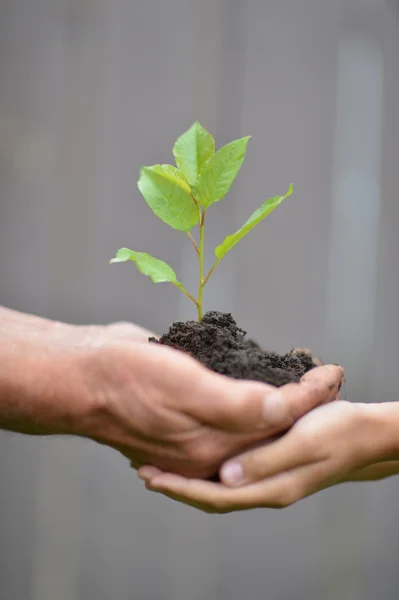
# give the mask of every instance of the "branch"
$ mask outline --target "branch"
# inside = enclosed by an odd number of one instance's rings
[[[173,284],[174,285],[184,293],[198,308],[198,303],[194,298],[182,285],[182,284],[176,282],[172,282]]]
[[[221,259],[218,259],[213,266],[206,277],[204,281],[204,285],[206,284],[209,279],[220,262]]]
[[[190,232],[186,232],[197,254],[199,254],[199,250],[198,246]]]

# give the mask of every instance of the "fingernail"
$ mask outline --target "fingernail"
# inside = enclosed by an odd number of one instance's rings
[[[286,408],[283,401],[283,397],[281,393],[277,391],[273,391],[264,398],[263,407],[263,419],[266,424],[274,424],[279,422],[283,420],[286,415]]]
[[[223,466],[220,473],[222,481],[228,485],[238,485],[242,481],[244,477],[244,473],[242,465],[238,462],[231,462]]]

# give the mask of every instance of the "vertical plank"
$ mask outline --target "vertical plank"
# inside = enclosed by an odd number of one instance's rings
[[[380,41],[383,3],[373,2],[367,5],[354,1],[346,6],[344,27],[338,47],[337,92],[337,108],[331,213],[326,315],[326,336],[330,350],[345,367],[348,382],[347,392],[353,401],[373,401],[370,392],[375,334],[377,264],[379,244],[379,222],[381,207],[381,156],[383,97],[383,57]],[[350,599],[363,597],[360,566],[363,560],[367,539],[366,525],[367,499],[359,488],[351,487],[345,490],[336,490],[326,498],[322,506],[324,543],[321,541],[324,579],[321,595],[332,600],[344,598]]]

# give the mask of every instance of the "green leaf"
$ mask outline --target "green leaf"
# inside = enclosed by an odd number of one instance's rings
[[[154,165],[148,168],[155,173],[167,179],[185,191],[189,194],[191,194],[191,188],[186,178],[182,172],[178,169],[171,165],[165,164],[163,165]]]
[[[242,227],[242,228],[235,233],[226,237],[222,244],[215,249],[215,255],[219,261],[245,236],[259,223],[281,204],[283,200],[292,194],[293,190],[292,183],[288,189],[286,194],[283,196],[276,196],[265,201],[260,208],[255,211]]]
[[[181,285],[178,281],[175,273],[171,267],[168,264],[161,260],[157,259],[146,253],[133,251],[127,248],[121,248],[117,253],[115,258],[110,261],[112,263],[125,262],[130,260],[134,262],[141,273],[150,277],[154,283],[163,282],[170,282],[180,287]]]
[[[199,122],[195,122],[187,131],[178,138],[173,148],[173,153],[178,167],[184,174],[191,186],[195,186],[198,180],[199,175],[207,161],[214,155],[215,149],[215,141],[211,134],[205,130]]]
[[[173,228],[182,231],[189,231],[196,225],[199,220],[199,213],[198,208],[190,194],[188,184],[183,175],[176,169],[169,165],[157,165],[150,167],[142,167],[138,187],[147,203],[156,215],[167,224]]]
[[[210,160],[206,164],[200,175],[195,191],[197,201],[205,208],[222,199],[226,195],[238,173],[245,158],[246,150],[250,136],[232,142],[218,150]]]

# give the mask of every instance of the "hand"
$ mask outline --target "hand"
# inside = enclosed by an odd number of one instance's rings
[[[222,483],[218,484],[195,480],[189,480],[148,467],[141,469],[138,474],[147,482],[148,488],[206,511],[222,513],[259,507],[279,508],[286,507],[307,496],[341,481],[356,479],[355,472],[366,474],[368,465],[391,458],[386,453],[387,429],[375,417],[376,413],[372,405],[354,404],[344,401],[339,401],[317,408],[303,417],[284,435],[277,440],[247,452],[224,464],[220,471]],[[385,469],[386,474],[393,474],[392,462],[389,469]],[[368,472],[375,477],[379,477],[374,469]]]
[[[130,459],[133,467],[148,464],[190,477],[206,478],[215,474],[223,460],[251,446],[255,442],[278,434],[286,430],[303,414],[313,408],[334,398],[341,383],[343,371],[340,367],[331,366],[321,367],[310,372],[301,384],[289,384],[279,389],[256,382],[238,381],[212,372],[184,353],[154,344],[131,344],[119,342],[101,348],[89,356],[85,364],[87,390],[93,398],[101,398],[98,418],[90,419],[95,423],[83,435],[115,448]]]
[[[223,460],[244,450],[258,440],[277,435],[288,428],[307,411],[334,398],[342,378],[342,369],[333,366],[316,370],[300,384],[291,384],[280,390],[255,382],[238,381],[215,374],[187,355],[169,348],[147,343],[148,332],[129,324],[116,324],[104,327],[95,326],[79,327],[49,321],[0,308],[0,428],[36,435],[67,434],[87,437],[117,449],[130,459],[134,467],[147,463],[188,476],[207,477],[215,473]]]

